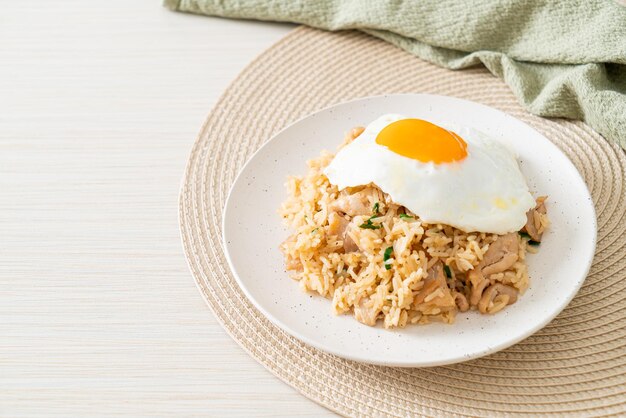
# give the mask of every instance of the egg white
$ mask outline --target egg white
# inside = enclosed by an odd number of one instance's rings
[[[466,232],[474,231],[501,234],[520,230],[526,224],[526,213],[535,203],[513,152],[503,144],[470,127],[443,126],[461,136],[467,144],[467,157],[461,161],[441,164],[425,163],[398,154],[375,142],[378,134],[388,124],[407,117],[400,115],[390,114],[382,116],[369,124],[360,136],[339,151],[324,171],[330,182],[340,189],[373,183],[389,195],[394,202],[404,206],[417,215],[426,223],[441,223],[456,227]]]

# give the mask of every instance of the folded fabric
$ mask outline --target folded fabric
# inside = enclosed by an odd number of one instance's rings
[[[165,0],[165,6],[179,11],[235,18],[296,22],[328,30],[357,29],[387,41],[425,60],[450,69],[460,69],[482,64],[508,84],[521,103],[532,113],[548,117],[559,117],[583,120],[602,135],[626,148],[626,7],[616,0],[538,0],[530,1],[508,0],[475,0],[463,2],[444,0],[371,1],[341,0]]]

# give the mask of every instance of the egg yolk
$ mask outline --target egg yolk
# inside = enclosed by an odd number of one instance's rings
[[[461,137],[454,133],[429,122],[418,119],[402,119],[388,125],[380,131],[376,139],[376,143],[383,145],[392,151],[400,155],[423,162],[448,163],[463,160],[467,155],[467,144]]]

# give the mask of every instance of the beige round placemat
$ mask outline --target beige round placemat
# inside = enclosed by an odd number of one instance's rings
[[[266,368],[306,396],[339,413],[351,416],[474,416],[518,414],[549,414],[590,416],[626,413],[626,189],[625,185],[626,159],[623,152],[581,123],[537,118],[522,110],[505,84],[481,68],[455,72],[436,67],[372,37],[355,32],[331,33],[300,27],[252,62],[229,87],[206,120],[190,157],[180,198],[180,221],[184,247],[191,271],[209,306],[230,335]],[[502,110],[534,126],[568,155],[585,178],[595,202],[599,227],[597,250],[591,271],[577,297],[555,320],[538,333],[511,348],[481,359],[444,367],[413,369],[380,367],[343,360],[307,346],[275,327],[248,302],[228,270],[221,243],[222,208],[235,176],[259,146],[287,124],[327,105],[363,96],[404,92],[436,93],[473,100]]]

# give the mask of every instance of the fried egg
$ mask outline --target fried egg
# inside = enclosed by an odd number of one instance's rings
[[[341,149],[324,171],[330,182],[340,189],[365,185],[373,183],[390,196],[393,202],[404,206],[427,223],[439,223],[454,226],[466,232],[475,231],[502,234],[520,230],[526,224],[526,212],[536,205],[517,163],[516,155],[502,143],[473,128],[449,125],[445,128],[423,120],[391,114],[382,116],[368,125],[356,139]]]

